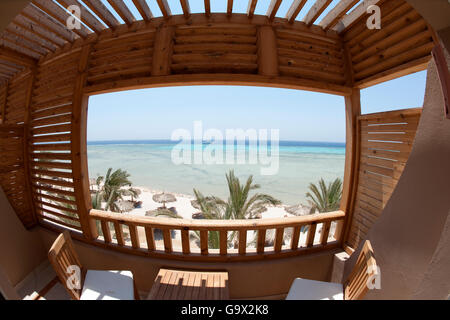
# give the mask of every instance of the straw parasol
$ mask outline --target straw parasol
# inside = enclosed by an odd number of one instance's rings
[[[166,203],[175,202],[177,201],[176,197],[174,195],[166,193],[161,193],[163,194],[156,194],[152,197],[153,201],[164,204],[163,205],[163,208],[166,208]]]
[[[130,201],[118,201],[117,204],[118,207],[121,212],[128,212],[133,210],[134,208],[134,203]]]
[[[310,208],[301,204],[297,204],[299,205],[296,205],[285,207],[285,211],[296,216],[300,216],[309,215],[311,210]]]

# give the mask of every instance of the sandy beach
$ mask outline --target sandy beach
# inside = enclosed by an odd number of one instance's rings
[[[133,209],[132,211],[126,212],[123,214],[128,214],[141,216],[145,216],[147,211],[155,210],[163,205],[160,203],[156,202],[152,199],[155,194],[159,194],[164,192],[172,194],[177,198],[176,202],[167,203],[167,208],[175,207],[178,214],[185,219],[192,219],[192,215],[200,211],[191,205],[191,201],[196,199],[194,196],[187,195],[168,192],[167,190],[154,190],[143,187],[134,187],[135,189],[139,189],[141,193],[136,201],[142,201],[142,207]],[[268,206],[267,211],[262,213],[262,218],[278,218],[295,216],[286,211],[284,205],[280,205],[278,206]]]

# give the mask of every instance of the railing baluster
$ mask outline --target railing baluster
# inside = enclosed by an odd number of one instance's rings
[[[220,238],[220,254],[222,255],[226,255],[227,253],[228,240],[227,237],[227,231],[225,231],[221,230],[219,234]]]
[[[110,242],[111,244],[111,235],[109,227],[108,222],[104,220],[101,220],[101,227],[104,239],[105,242],[109,244]]]
[[[284,229],[285,228],[277,228],[276,230],[274,246],[274,251],[276,252],[280,252],[282,248],[283,243]]]
[[[291,248],[292,250],[296,250],[298,247],[299,238],[300,236],[301,226],[295,226],[293,230],[293,234],[291,240]]]
[[[189,229],[186,228],[181,230],[182,250],[184,254],[189,254],[190,252],[190,244],[189,233]]]
[[[258,230],[257,245],[257,253],[264,253],[265,242],[266,236],[266,229],[260,229]]]
[[[208,255],[208,231],[202,230],[200,232],[200,244],[201,254],[204,255]]]
[[[320,241],[321,245],[326,245],[328,241],[328,238],[330,230],[331,225],[331,221],[330,221],[323,223],[321,235],[321,239]]]
[[[308,247],[312,247],[314,243],[315,234],[316,232],[316,228],[317,224],[315,223],[314,223],[310,225],[309,228],[307,236],[306,245]]]
[[[132,248],[135,249],[139,249],[140,247],[139,239],[138,236],[137,227],[134,225],[129,224],[128,227],[130,232],[130,236],[132,244]]]
[[[172,244],[171,231],[170,229],[164,228],[163,231],[163,236],[165,252],[170,253],[171,253],[173,249],[172,248]]]
[[[145,231],[147,243],[148,251],[154,251],[155,249],[154,235],[153,230],[151,227],[145,227]]]
[[[124,239],[122,226],[119,222],[115,221],[114,220],[114,225],[115,233],[118,245],[120,246],[124,246]]]
[[[239,254],[244,255],[245,255],[247,246],[247,231],[246,229],[243,229],[239,230]]]

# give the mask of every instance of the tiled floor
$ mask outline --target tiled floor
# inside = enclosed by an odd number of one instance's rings
[[[16,290],[19,296],[23,299],[33,297],[37,295],[44,287],[54,279],[56,275],[52,267],[48,261],[45,261],[39,266],[31,273],[20,283],[16,286]],[[42,299],[49,300],[70,300],[70,297],[62,285],[59,282],[49,290]]]

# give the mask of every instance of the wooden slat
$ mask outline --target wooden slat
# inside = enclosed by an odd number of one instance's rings
[[[257,252],[260,253],[264,253],[265,243],[266,235],[266,231],[268,230],[263,229],[259,229],[257,233],[258,233],[257,240]]]
[[[300,226],[297,226],[293,228],[293,232],[291,240],[291,250],[295,250],[297,249],[299,244],[299,240],[301,228]]]
[[[163,229],[163,239],[165,252],[170,253],[171,253],[173,249],[172,247],[172,243],[171,230],[169,229]]]
[[[293,23],[305,5],[307,1],[308,0],[294,0],[288,11],[286,15],[286,19],[287,19],[289,23]]]
[[[246,253],[247,245],[247,230],[245,229],[239,231],[239,244],[238,246],[239,254],[243,255]]]
[[[116,235],[117,244],[120,246],[124,246],[124,238],[122,225],[119,222],[115,221],[114,221],[115,237]]]
[[[113,28],[117,27],[120,23],[119,22],[115,17],[100,0],[84,0],[83,2],[105,23],[108,27]]]
[[[235,1],[231,0],[228,0],[227,3],[227,15],[230,16],[232,15],[233,11],[233,2]]]
[[[172,15],[170,7],[167,1],[168,0],[156,0],[161,11],[161,12],[166,19],[170,17]]]
[[[191,14],[191,8],[190,10],[189,0],[180,0],[180,2],[185,18],[189,18]]]
[[[132,248],[135,249],[139,249],[140,247],[140,243],[137,230],[137,227],[133,225],[128,225],[129,230],[130,232],[130,236],[132,244]]]
[[[189,231],[188,229],[185,229],[181,230],[181,232],[182,250],[184,254],[189,254],[190,252],[190,244]]]
[[[247,15],[249,19],[253,18],[257,3],[258,0],[249,0],[247,11]]]
[[[108,222],[102,220],[101,222],[100,220],[102,232],[103,234],[104,240],[106,243],[110,243],[112,242],[111,235]]]
[[[306,246],[308,247],[312,247],[314,243],[314,241],[316,230],[317,224],[311,224],[308,229],[307,239],[306,242]]]
[[[205,15],[208,17],[211,15],[211,9],[210,0],[204,0]]]
[[[150,227],[145,227],[145,231],[147,244],[148,251],[154,251],[155,249],[155,245],[153,229]]]
[[[53,18],[57,21],[64,25],[66,25],[68,19],[72,17],[68,12],[60,7],[52,1],[40,0],[33,0],[32,3],[37,7]],[[90,31],[82,24],[80,29],[75,29],[72,31],[76,33],[82,38],[86,38]]]
[[[133,2],[139,12],[145,21],[150,21],[153,17],[153,15],[146,1],[144,0],[133,0]]]
[[[200,244],[201,254],[204,255],[208,255],[208,231],[206,231],[202,230],[201,232],[200,230]]]
[[[285,228],[277,228],[276,230],[274,248],[275,252],[280,252],[282,248],[283,243],[284,229]]]
[[[328,241],[328,238],[331,225],[331,222],[327,222],[322,225],[321,236],[321,237],[320,241],[321,245],[326,245]]]
[[[221,231],[219,232],[220,244],[220,254],[222,255],[226,255],[227,253],[228,242],[227,231]]]
[[[273,20],[275,17],[282,2],[282,0],[271,0],[268,10],[266,14],[270,21],[274,21]]]
[[[336,6],[331,10],[329,12],[322,20],[319,24],[324,30],[327,30],[333,28],[350,9],[361,0],[340,0],[342,1],[338,2]]]
[[[124,0],[108,0],[108,1],[113,8],[118,14],[125,22],[127,25],[131,25],[132,23],[136,21],[136,20],[132,13],[129,9],[127,5],[122,1]]]
[[[309,26],[311,26],[319,17],[323,12],[330,4],[333,0],[316,0],[315,4],[313,5],[303,19],[303,23],[304,22]]]

